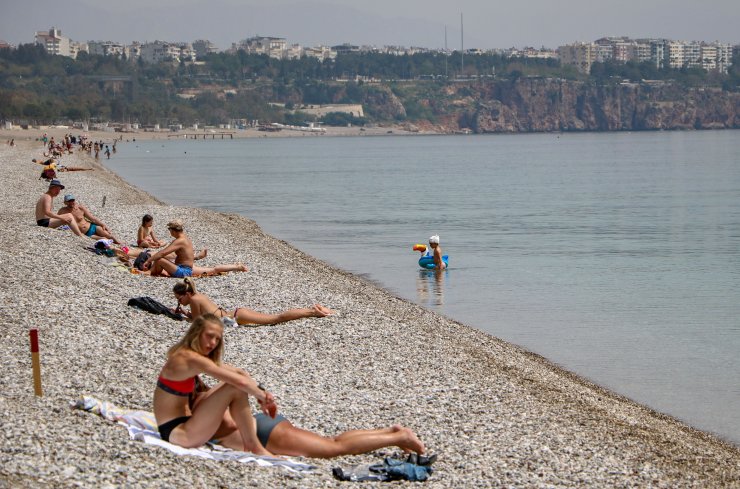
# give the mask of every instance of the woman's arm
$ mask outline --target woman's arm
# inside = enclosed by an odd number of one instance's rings
[[[257,383],[247,372],[228,365],[217,365],[210,359],[193,351],[189,359],[189,363],[193,363],[200,371],[216,379],[229,384],[247,393],[252,395],[261,403],[270,402],[272,395],[265,391],[259,388]]]

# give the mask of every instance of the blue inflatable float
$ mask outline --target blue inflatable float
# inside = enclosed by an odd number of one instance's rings
[[[434,259],[432,255],[425,255],[420,258],[418,262],[419,266],[423,269],[434,269],[435,265],[434,263]],[[442,260],[447,267],[448,265],[448,255],[443,255]]]

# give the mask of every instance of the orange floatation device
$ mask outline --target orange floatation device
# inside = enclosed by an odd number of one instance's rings
[[[413,246],[413,251],[424,252],[427,250],[427,246],[423,244],[418,244],[418,243]]]

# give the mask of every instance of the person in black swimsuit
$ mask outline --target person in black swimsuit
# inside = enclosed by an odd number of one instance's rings
[[[249,374],[240,369],[221,363],[223,326],[218,317],[207,314],[194,321],[184,337],[169,350],[167,361],[161,370],[153,398],[154,412],[162,439],[187,448],[198,447],[215,436],[226,412],[230,412],[239,442],[239,449],[262,455],[271,455],[258,440],[255,421],[252,414],[248,395],[255,396],[264,412],[274,417],[278,411],[273,395],[259,387]],[[197,375],[204,373],[223,382],[210,395],[201,397],[196,404],[188,400],[195,391]]]
[[[41,195],[36,204],[35,211],[36,221],[38,226],[45,227],[57,228],[63,225],[68,225],[76,235],[82,237],[86,236],[80,230],[72,215],[60,215],[52,211],[52,205],[54,197],[58,196],[61,190],[65,188],[58,179],[54,179],[50,182],[48,191]]]
[[[257,384],[245,371],[219,363],[223,347],[223,327],[220,318],[212,314],[204,314],[195,319],[187,333],[169,352],[168,359],[160,374],[154,396],[154,411],[162,438],[172,443],[186,447],[196,447],[215,437],[225,447],[261,454],[274,454],[323,458],[364,453],[385,447],[396,446],[407,452],[424,453],[425,446],[411,429],[396,425],[381,429],[353,430],[329,437],[298,428],[277,412],[277,405],[272,395]],[[221,381],[216,387],[200,392],[196,388],[196,376],[203,372]],[[246,393],[253,395],[259,402],[263,412],[252,418]]]

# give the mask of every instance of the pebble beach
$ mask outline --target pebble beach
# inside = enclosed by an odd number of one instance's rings
[[[740,448],[633,402],[562,369],[542,357],[399,298],[361,278],[332,267],[261,231],[257,223],[238,215],[171,206],[130,185],[83,152],[63,156],[61,164],[94,169],[57,175],[67,189],[127,243],[133,242],[143,213],[153,214],[156,237],[167,240],[166,222],[180,218],[196,249],[208,247],[208,257],[197,264],[245,263],[250,271],[195,279],[198,289],[229,311],[242,305],[265,313],[320,303],[338,312],[330,317],[298,320],[276,326],[224,328],[225,362],[245,369],[275,395],[280,411],[296,425],[328,436],[347,430],[402,424],[414,430],[438,460],[426,487],[740,487]],[[390,449],[332,460],[298,459],[316,466],[314,472],[302,474],[234,462],[217,462],[182,456],[129,439],[126,430],[95,415],[70,409],[69,403],[86,394],[132,409],[151,410],[153,389],[168,348],[180,338],[189,324],[127,307],[129,297],[149,296],[174,308],[173,280],[133,274],[115,265],[116,261],[84,249],[94,242],[68,232],[36,226],[32,209],[49,184],[39,179],[40,167],[30,159],[42,157],[42,142],[18,138],[15,146],[0,145],[1,184],[0,245],[3,362],[0,404],[0,487],[333,487],[345,484],[332,478],[331,467],[377,462],[398,450]],[[43,396],[34,396],[28,330],[38,328]],[[127,142],[120,142],[117,152],[126,152]],[[54,202],[55,210],[63,205],[61,195]]]

